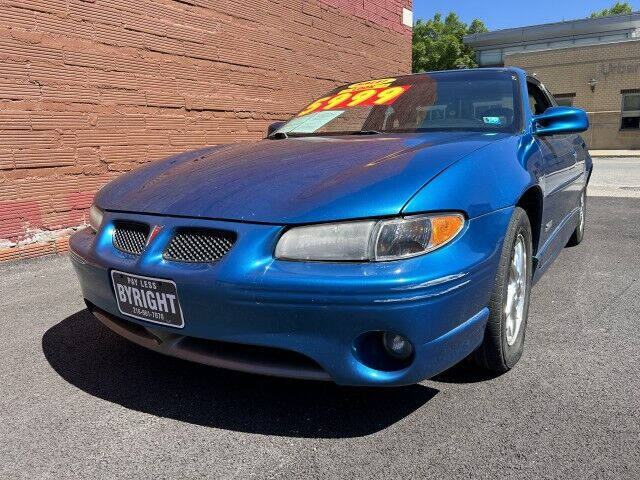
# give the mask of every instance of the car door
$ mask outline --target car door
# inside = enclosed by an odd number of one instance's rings
[[[554,236],[564,237],[566,232],[559,230],[563,225],[564,220],[569,216],[577,204],[578,199],[574,187],[580,176],[577,170],[577,152],[574,140],[575,135],[559,134],[535,138],[543,157],[544,171],[543,187],[545,199],[545,204],[541,236],[543,241]],[[543,86],[536,79],[529,79],[527,83],[530,107],[533,115],[539,115],[554,105],[552,98],[547,94]],[[564,241],[560,237],[559,241],[560,245]]]

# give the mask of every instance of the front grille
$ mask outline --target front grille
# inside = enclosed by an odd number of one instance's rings
[[[164,259],[181,262],[204,263],[213,262],[218,260],[224,256],[231,248],[235,241],[236,237],[233,232],[205,229],[180,229],[171,240],[163,255]]]
[[[121,251],[132,254],[137,255],[141,254],[144,249],[149,232],[150,229],[148,225],[142,223],[121,221],[115,223],[115,227],[113,237],[113,244],[115,248]]]

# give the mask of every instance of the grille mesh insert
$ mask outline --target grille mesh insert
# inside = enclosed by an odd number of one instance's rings
[[[182,229],[177,232],[170,242],[163,255],[164,259],[181,262],[202,263],[213,262],[220,259],[230,250],[234,243],[236,238],[235,234],[231,232],[205,229]]]
[[[115,248],[121,251],[132,254],[137,255],[141,254],[145,247],[150,228],[146,224],[134,222],[116,222],[113,237],[113,244]]]

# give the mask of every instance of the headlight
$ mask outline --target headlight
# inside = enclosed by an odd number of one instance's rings
[[[464,216],[456,213],[434,215],[414,216],[403,218],[332,223],[291,228],[282,235],[276,247],[275,254],[276,258],[290,260],[331,261],[386,261],[412,257],[424,254],[443,246],[457,236],[464,226]]]
[[[90,207],[89,214],[89,218],[88,222],[90,227],[96,232],[98,231],[101,225],[103,218],[103,211],[94,204]]]

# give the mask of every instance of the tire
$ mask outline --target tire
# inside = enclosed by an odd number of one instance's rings
[[[580,200],[580,220],[578,225],[574,231],[567,244],[567,247],[571,247],[579,245],[582,241],[584,237],[587,209],[587,200],[586,187],[582,192]]]
[[[490,313],[482,343],[471,356],[472,362],[481,368],[498,374],[506,372],[516,365],[523,352],[532,280],[532,235],[530,222],[527,214],[521,207],[516,207],[512,215],[505,237],[489,304]],[[524,267],[524,272],[518,274],[515,264]],[[525,258],[518,257],[518,253],[525,253]]]

